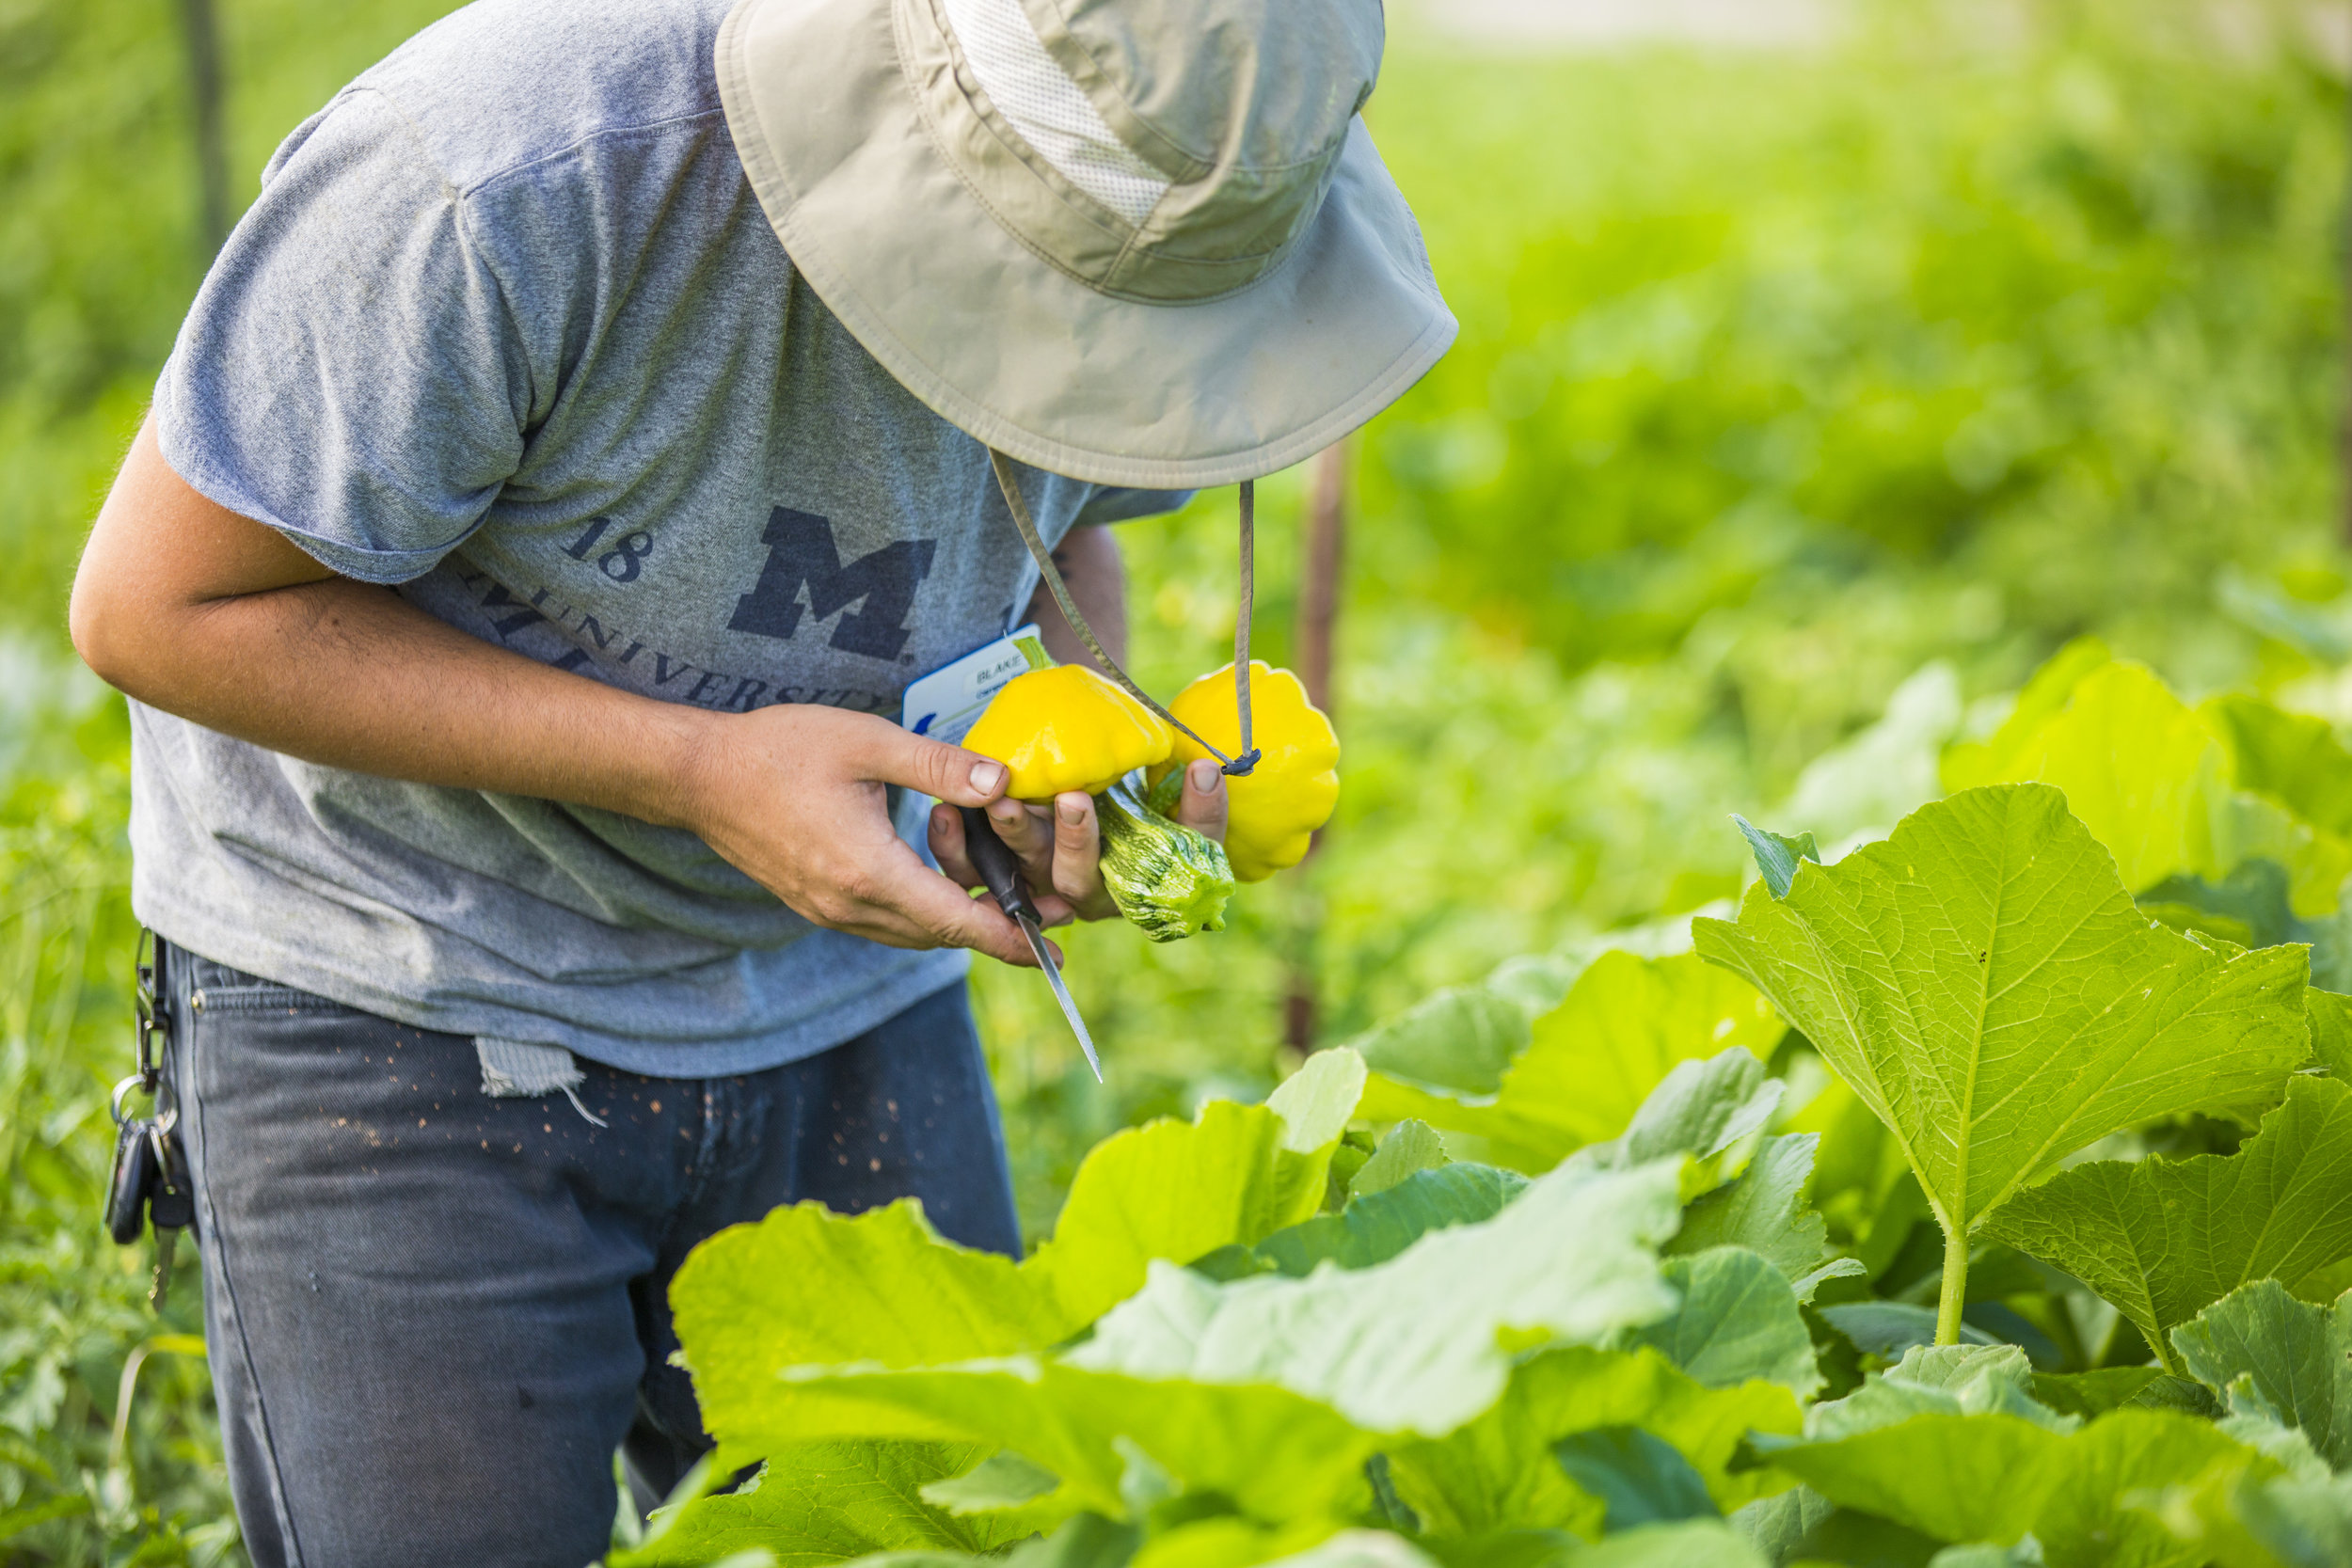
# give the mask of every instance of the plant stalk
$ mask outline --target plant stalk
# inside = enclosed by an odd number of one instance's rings
[[[207,266],[224,243],[230,228],[228,170],[219,27],[214,0],[182,0],[181,12],[185,38],[199,179],[199,216]]]
[[[1315,459],[1309,499],[1294,644],[1298,673],[1311,702],[1329,716],[1335,713],[1335,627],[1339,615],[1348,511],[1349,444],[1343,439],[1327,448]],[[1284,1043],[1301,1053],[1313,1050],[1320,1029],[1320,1010],[1311,957],[1320,925],[1320,900],[1304,906],[1299,953],[1290,967],[1283,1001]],[[1311,838],[1309,855],[1318,852],[1328,832],[1327,826]]]
[[[1940,1346],[1958,1344],[1965,1300],[1970,1256],[1969,1240],[1965,1230],[1947,1225],[1945,1230],[1947,1243],[1934,1343]]]
[[[1300,679],[1311,702],[1328,716],[1335,712],[1335,627],[1338,619],[1348,518],[1348,447],[1344,439],[1325,450],[1315,461],[1309,502],[1295,638]]]

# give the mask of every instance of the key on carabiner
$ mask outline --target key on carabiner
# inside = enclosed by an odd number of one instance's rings
[[[156,1250],[148,1300],[152,1310],[160,1315],[165,1309],[168,1295],[174,1257],[180,1231],[177,1227],[158,1227],[155,1232]]]
[[[155,1312],[163,1312],[169,1289],[176,1244],[183,1230],[193,1227],[196,1217],[194,1195],[186,1162],[175,1132],[177,1114],[176,1107],[150,1126],[149,1136],[154,1167],[150,1188],[148,1209],[155,1231],[156,1256],[149,1300]]]

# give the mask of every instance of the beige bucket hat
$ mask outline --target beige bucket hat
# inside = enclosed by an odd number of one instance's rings
[[[860,342],[918,398],[966,433],[1023,462],[1094,483],[1166,488],[1223,484],[1293,465],[1362,423],[1415,382],[1450,346],[1455,332],[1410,213],[1357,116],[1376,76],[1384,34],[1380,0],[739,0],[722,25],[716,73],[730,130],[755,195],[795,266]]]

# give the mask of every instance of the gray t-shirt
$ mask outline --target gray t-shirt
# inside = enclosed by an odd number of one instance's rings
[[[843,329],[792,268],[743,176],[714,86],[712,42],[728,0],[483,0],[426,30],[352,84],[290,136],[198,296],[156,391],[165,459],[211,499],[277,529],[338,573],[380,584],[469,634],[613,687],[724,712],[800,701],[895,717],[907,683],[1010,628],[1036,578],[990,476],[986,449],[918,404]],[[689,833],[577,805],[391,781],[294,760],[134,705],[135,907],[164,936],[211,958],[422,1027],[564,1046],[616,1067],[679,1077],[755,1070],[835,1045],[963,974],[961,952],[905,953],[812,927]],[[1024,488],[1043,533],[1168,509],[1181,496],[1104,488],[1025,468]],[[922,802],[893,794],[900,836],[922,850]]]

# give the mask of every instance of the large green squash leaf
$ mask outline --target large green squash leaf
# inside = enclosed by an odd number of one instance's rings
[[[1743,816],[1734,814],[1733,823],[1747,841],[1766,886],[1775,897],[1785,896],[1800,862],[1822,863],[1815,834],[1809,831],[1796,835],[1784,835],[1761,829]]]
[[[1342,1213],[1322,1215],[1272,1234],[1252,1249],[1255,1261],[1264,1270],[1301,1278],[1326,1259],[1344,1269],[1359,1269],[1392,1259],[1429,1231],[1489,1220],[1526,1187],[1527,1180],[1510,1171],[1476,1164],[1455,1164],[1416,1172],[1396,1184],[1351,1200]]]
[[[1893,1369],[1870,1377],[1846,1398],[1815,1405],[1807,1414],[1806,1436],[1817,1441],[1849,1438],[1926,1415],[2008,1415],[2064,1435],[2081,1423],[2044,1405],[2034,1396],[2034,1375],[2024,1353],[2015,1346],[1914,1346]]]
[[[2044,1568],[2045,1559],[2037,1542],[2006,1548],[1985,1543],[1944,1547],[1927,1560],[1926,1568]]]
[[[1558,1560],[1561,1568],[1766,1568],[1764,1560],[1735,1528],[1720,1521],[1692,1520],[1676,1523],[1653,1525],[1618,1533],[1594,1544],[1572,1549]]]
[[[1755,1380],[1781,1384],[1800,1398],[1809,1398],[1821,1385],[1810,1335],[1786,1276],[1762,1256],[1743,1246],[1720,1246],[1666,1260],[1665,1278],[1682,1296],[1675,1311],[1634,1331],[1632,1341],[1655,1347],[1683,1371],[1707,1386],[1724,1389]]]
[[[2231,1568],[2341,1568],[2352,1560],[2352,1473],[2327,1480],[2261,1479],[2244,1466],[2217,1466],[2191,1485],[2169,1487],[2147,1503],[2201,1560]]]
[[[1191,1260],[1221,1245],[1253,1243],[1313,1214],[1322,1203],[1330,1155],[1360,1097],[1366,1069],[1352,1051],[1337,1050],[1316,1053],[1260,1108],[1212,1101],[1195,1124],[1163,1121],[1118,1134],[1097,1146],[1082,1164],[1051,1240],[1040,1247],[1025,1267],[1046,1283],[1074,1329],[1141,1288],[1152,1259]]]
[[[1636,1425],[1609,1425],[1570,1434],[1553,1445],[1554,1459],[1576,1485],[1602,1502],[1602,1530],[1609,1534],[1650,1525],[1722,1517],[1700,1475],[1673,1446]]]
[[[725,1229],[694,1250],[676,1274],[671,1294],[675,1325],[695,1382],[706,1428],[729,1442],[757,1423],[765,1408],[782,1397],[775,1378],[787,1366],[856,1361],[908,1367],[1042,1348],[1066,1337],[1075,1326],[1030,1272],[997,1255],[959,1247],[937,1236],[911,1199],[854,1217],[836,1216],[812,1202],[775,1211],[758,1223]]]
[[[2352,1468],[2352,1291],[2325,1307],[2296,1300],[2277,1280],[2263,1280],[2237,1290],[2171,1333],[2171,1339],[2189,1373],[2229,1397],[2233,1408],[2267,1416],[2304,1433],[2318,1453],[2337,1469]]]
[[[2113,662],[2112,651],[2095,636],[2073,640],[2034,672],[2019,693],[2007,718],[1993,736],[1981,741],[1960,741],[1947,748],[1942,764],[1942,782],[1947,794],[2016,778],[2017,760],[2048,722],[2066,708],[2078,686],[2090,674]]]
[[[936,1365],[1044,1349],[1068,1338],[1111,1305],[1140,1289],[1152,1259],[1186,1261],[1223,1245],[1250,1244],[1315,1212],[1331,1152],[1352,1111],[1364,1070],[1351,1052],[1320,1052],[1263,1107],[1212,1101],[1194,1122],[1161,1121],[1105,1139],[1082,1163],[1055,1239],[1023,1264],[942,1240],[911,1200],[849,1218],[805,1203],[719,1233],[691,1253],[674,1281],[670,1299],[686,1362],[693,1370],[706,1426],[744,1461],[766,1450],[745,1445],[782,1399],[776,1377],[787,1367],[867,1363],[895,1368]]]
[[[1367,1431],[1441,1434],[1473,1418],[1502,1394],[1515,1353],[1548,1342],[1596,1342],[1674,1311],[1677,1298],[1661,1278],[1655,1250],[1678,1221],[1678,1161],[1665,1160],[1625,1171],[1558,1170],[1537,1180],[1490,1221],[1430,1232],[1390,1261],[1353,1271],[1323,1270],[1299,1280],[1267,1275],[1218,1284],[1184,1269],[1155,1264],[1146,1289],[1102,1318],[1092,1338],[1068,1354],[1073,1366],[1137,1377],[1215,1384],[1271,1384],[1327,1403]]]
[[[2096,1138],[2161,1115],[2262,1101],[2308,1053],[2302,948],[2279,948],[2227,958],[2140,917],[2107,855],[2052,787],[2030,784],[1974,789],[1916,812],[1889,837],[1830,866],[1801,865],[1785,900],[1753,888],[1734,922],[1694,921],[1698,951],[1756,983],[1897,1137],[1947,1237],[1965,1237],[2028,1180]]]
[[[2235,1155],[2086,1164],[2021,1193],[1988,1219],[1982,1233],[2068,1271],[2123,1311],[2175,1372],[2180,1370],[2169,1340],[2170,1330],[2242,1285],[2270,1276],[2290,1288],[2352,1254],[2352,1085],[2328,1079],[2298,1076],[2289,1081],[2287,1098]]]
[[[986,1451],[969,1445],[852,1441],[804,1445],[780,1449],[747,1490],[695,1499],[670,1520],[657,1518],[658,1533],[643,1546],[613,1559],[613,1568],[673,1568],[715,1563],[738,1552],[765,1549],[778,1568],[813,1568],[881,1552],[929,1551],[976,1553],[996,1550],[1029,1533],[1027,1525],[1008,1528],[987,1514],[964,1519],[921,1500],[922,1486],[969,1467]]]
[[[1391,1128],[1379,1140],[1375,1151],[1345,1183],[1349,1199],[1370,1196],[1395,1186],[1415,1173],[1439,1168],[1449,1162],[1440,1133],[1424,1122],[1409,1118]]]
[[[1362,1114],[1378,1121],[1412,1117],[1485,1139],[1491,1158],[1532,1173],[1544,1171],[1579,1147],[1614,1137],[1625,1131],[1646,1098],[1678,1063],[1710,1057],[1736,1046],[1767,1056],[1786,1027],[1754,988],[1686,953],[1654,959],[1613,950],[1596,958],[1555,1008],[1535,1020],[1527,1047],[1502,1070],[1493,1094],[1447,1093],[1392,1073],[1375,1072],[1364,1096]]]
[[[1360,1564],[1362,1568],[1426,1568],[1426,1562],[1401,1538],[1379,1531],[1343,1532],[1341,1520],[1312,1516],[1271,1526],[1232,1513],[1212,1513],[1204,1517],[1190,1518],[1149,1535],[1128,1568],[1252,1568],[1276,1562],[1341,1565]]]
[[[2312,973],[2339,990],[2352,987],[2347,923],[2343,912],[2343,885],[2352,867],[2352,752],[2336,736],[2336,727],[2318,717],[2281,710],[2255,696],[2224,696],[2203,705],[2206,721],[2229,744],[2238,785],[2292,815],[2291,832],[2271,852],[2292,877],[2289,908],[2296,928],[2283,940],[2313,942]],[[2239,810],[2239,818],[2251,825],[2254,815]],[[2244,853],[2258,853],[2252,844],[2244,844]]]
[[[2051,1409],[2088,1419],[2120,1408],[2170,1409],[2209,1416],[2220,1414],[2221,1406],[2211,1391],[2193,1379],[2167,1371],[2157,1366],[2106,1368],[2081,1373],[2035,1373],[2030,1386],[2033,1397]]]
[[[1720,1390],[1704,1386],[1648,1347],[1629,1352],[1576,1347],[1544,1353],[1514,1368],[1504,1396],[1480,1416],[1443,1438],[1409,1440],[1388,1449],[1389,1476],[1399,1496],[1435,1536],[1467,1539],[1508,1528],[1549,1528],[1597,1534],[1602,1519],[1600,1505],[1547,1459],[1552,1445],[1572,1433],[1616,1425],[1636,1426],[1670,1443],[1704,1480],[1717,1507],[1728,1511],[1787,1483],[1766,1469],[1730,1469],[1741,1442],[1752,1430],[1793,1435],[1802,1424],[1798,1401],[1787,1388],[1757,1381]]]
[[[1889,1372],[1870,1377],[1851,1395],[1809,1411],[1804,1440],[1758,1436],[1756,1443],[1774,1464],[1841,1507],[1864,1511],[1942,1541],[2012,1543],[2029,1531],[2038,1538],[2051,1568],[2197,1568],[2199,1559],[2131,1503],[2144,1490],[2189,1481],[2216,1464],[2260,1464],[2259,1456],[2208,1421],[2172,1410],[2120,1410],[2087,1424],[2047,1407],[2033,1397],[2038,1381],[2017,1347],[1915,1347]]]
[[[1746,1168],[1781,1101],[1784,1085],[1765,1076],[1763,1066],[1742,1047],[1733,1047],[1712,1057],[1677,1063],[1645,1100],[1624,1132],[1614,1139],[1583,1147],[1565,1163],[1583,1169],[1622,1169],[1677,1155],[1687,1160],[1680,1186],[1686,1202],[1716,1189]]]
[[[2178,931],[2200,932],[2241,947],[2276,947],[2281,942],[2307,942],[2312,952],[2312,986],[2341,992],[2352,987],[2352,909],[2344,906],[2340,892],[2352,866],[2352,842],[2328,836],[2328,846],[2346,848],[2336,863],[2316,855],[2293,869],[2264,857],[2243,862],[2218,882],[2197,877],[2169,877],[2139,895],[2140,911]],[[2298,898],[2313,908],[2298,913]]]
[[[1286,1568],[1435,1568],[1434,1564],[1409,1542],[1391,1532],[1369,1529],[1346,1529],[1332,1534],[1306,1550],[1255,1560]],[[1208,1564],[1205,1568],[1230,1568],[1231,1560],[1225,1564]]]
[[[1821,1280],[1866,1272],[1859,1259],[1828,1259],[1826,1221],[1804,1202],[1804,1192],[1813,1168],[1820,1133],[1802,1132],[1765,1139],[1745,1172],[1733,1182],[1704,1195],[1687,1207],[1682,1226],[1667,1246],[1669,1254],[1687,1254],[1723,1245],[1744,1246],[1765,1257],[1788,1278],[1799,1302],[1808,1302]]]
[[[2338,1081],[2352,1084],[2352,997],[2314,987],[2305,993],[2314,1062]]]
[[[980,1556],[942,1550],[885,1552],[853,1560],[846,1568],[1438,1568],[1405,1539],[1386,1531],[1341,1528],[1334,1521],[1315,1520],[1268,1529],[1235,1516],[1209,1517],[1176,1526],[1141,1542],[1136,1528],[1092,1515],[1079,1515],[1050,1535],[1028,1541],[1001,1556]],[[1670,1562],[1688,1568],[1749,1568],[1746,1561],[1701,1552],[1696,1556],[1642,1559],[1630,1568],[1663,1568]],[[766,1568],[772,1560],[755,1550],[715,1568]]]
[[[918,1491],[922,1499],[957,1515],[978,1514],[1008,1515],[1017,1510],[1026,1510],[1059,1488],[1059,1477],[1009,1449],[1000,1450],[967,1471],[923,1484]]]
[[[1011,1450],[1061,1479],[1060,1505],[1127,1517],[1132,1501],[1126,1483],[1138,1453],[1176,1490],[1223,1494],[1254,1517],[1274,1522],[1327,1513],[1352,1494],[1375,1440],[1327,1407],[1278,1387],[1146,1380],[1025,1355],[925,1369],[803,1368],[789,1371],[763,1426],[727,1438],[730,1452],[850,1435],[918,1442],[966,1442]]]
[[[1956,786],[2038,781],[2059,787],[2075,816],[2109,848],[2127,888],[2136,891],[2177,873],[2223,875],[2231,866],[2215,863],[2210,819],[2217,800],[2229,793],[2229,757],[2210,725],[2143,666],[2116,660],[2094,669],[2074,686],[2064,705],[2029,733],[2014,737],[2005,755],[1988,756],[1971,774],[1947,763],[1947,784]]]
[[[2293,869],[2264,856],[2246,860],[2220,880],[2175,875],[2142,891],[2137,900],[2142,912],[2176,929],[2201,933],[2239,946],[2259,947],[2296,942],[2312,946],[2312,985],[2342,990],[2352,984],[2352,918],[2341,905],[2340,891],[2352,863],[2352,844],[2329,836],[2325,847],[2314,842],[2314,854]],[[2317,849],[2342,846],[2347,853],[2331,861],[2318,855]],[[2311,908],[2298,912],[2298,897]]]
[[[1712,1057],[1730,1048],[1744,1047],[1760,1059],[1769,1055],[1786,1027],[1755,988],[1687,953],[1655,959],[1614,951],[1601,955],[1581,975],[1558,1007],[1534,1021],[1530,1048],[1503,1078],[1500,1104],[1530,1124],[1520,1141],[1535,1143],[1548,1133],[1560,1153],[1624,1132],[1647,1097],[1678,1062]]]
[[[2096,1419],[2064,1442],[2064,1475],[2048,1493],[2032,1527],[2049,1568],[2200,1568],[2203,1559],[2154,1518],[2133,1506],[2147,1490],[2190,1481],[2217,1464],[2244,1464],[2245,1450],[2209,1422],[2175,1412],[2128,1409]]]
[[[2133,1505],[2149,1490],[2191,1482],[2216,1465],[2278,1467],[2208,1420],[2177,1411],[2137,1408],[2113,1411],[2087,1423],[2051,1409],[2033,1397],[2038,1381],[2017,1347],[1915,1347],[1888,1373],[1869,1377],[1854,1394],[1809,1411],[1804,1440],[1761,1437],[1756,1443],[1772,1462],[1842,1507],[1862,1510],[1943,1541],[2012,1543],[2029,1530],[2039,1541],[2050,1568],[2197,1568],[2201,1559]]]
[[[1528,1011],[1515,999],[1484,986],[1444,988],[1349,1042],[1375,1074],[1375,1085],[1391,1085],[1411,1094],[1414,1085],[1470,1096],[1490,1095],[1498,1088],[1508,1064],[1526,1048],[1530,1036]]]
[[[1965,1415],[1924,1414],[1853,1436],[1775,1449],[1769,1455],[1776,1465],[1840,1505],[1879,1515],[1944,1541],[2012,1543],[2031,1529],[2051,1489],[2058,1482],[2065,1438],[2036,1422],[2005,1414]]]
[[[848,1563],[844,1568],[978,1568],[983,1562],[1009,1568],[1438,1568],[1407,1540],[1384,1530],[1336,1530],[1306,1549],[1288,1549],[1286,1540],[1316,1530],[1262,1530],[1239,1519],[1205,1519],[1158,1536],[1132,1557],[1132,1535],[1124,1527],[1081,1516],[1051,1538],[1025,1543],[1006,1557],[988,1559],[951,1552],[886,1552]],[[1451,1557],[1454,1568],[1770,1568],[1738,1530],[1711,1518],[1629,1529],[1593,1545],[1525,1533],[1499,1545],[1497,1557]],[[763,1568],[756,1556],[726,1568]]]
[[[1937,1311],[1933,1307],[1904,1302],[1867,1300],[1824,1306],[1817,1309],[1818,1315],[1865,1354],[1883,1359],[1901,1356],[1911,1350],[1934,1345],[1937,1338]],[[1987,1333],[1963,1322],[1951,1344],[1986,1347],[1998,1343]]]
[[[1145,1291],[1103,1318],[1092,1338],[1059,1360],[1023,1355],[922,1368],[796,1367],[771,1375],[771,1397],[732,1405],[720,1434],[731,1458],[828,1438],[974,1444],[1011,1451],[1060,1480],[1055,1504],[1120,1517],[1132,1511],[1129,1481],[1139,1454],[1175,1493],[1219,1494],[1267,1525],[1332,1515],[1354,1492],[1378,1430],[1441,1431],[1477,1415],[1500,1392],[1516,1352],[1549,1338],[1598,1340],[1673,1308],[1675,1297],[1661,1281],[1653,1245],[1676,1222],[1677,1161],[1627,1171],[1564,1170],[1536,1183],[1491,1221],[1430,1233],[1388,1263],[1295,1280],[1268,1275],[1221,1287],[1159,1260]],[[1190,1538],[1192,1550],[1241,1549],[1214,1530]],[[734,1384],[728,1368],[697,1366],[707,1382]]]
[[[2296,815],[2301,807],[2328,811],[2332,804],[2320,775],[2329,759],[2308,746],[2309,737],[2263,721],[2261,708],[2284,724],[2291,718],[2250,698],[2237,707],[2191,708],[2142,665],[2108,659],[2103,648],[2079,645],[2061,654],[2030,682],[2009,723],[1988,744],[1954,747],[1945,755],[1944,779],[1948,790],[2036,780],[2061,787],[2074,812],[2113,852],[2125,883],[2136,893],[2171,877],[2223,879],[2249,857],[2265,856],[2292,872],[2296,909],[2309,917],[2332,912],[2336,889],[2352,866],[2352,846],[2325,819]]]
[[[944,1548],[904,1549],[877,1552],[849,1560],[859,1568],[975,1568],[984,1563],[999,1568],[1123,1568],[1135,1556],[1139,1533],[1134,1527],[1091,1515],[1078,1515],[1050,1533],[1022,1542],[1007,1553],[983,1555]],[[741,1547],[722,1558],[655,1559],[639,1552],[619,1553],[608,1560],[608,1568],[639,1568],[640,1563],[707,1562],[713,1568],[781,1568],[794,1560],[759,1544]],[[724,1501],[714,1497],[705,1503]]]
[[[2208,703],[2206,712],[2230,744],[2240,785],[2278,801],[2312,825],[2341,836],[2352,836],[2352,755],[2336,737],[2332,725],[2321,718],[2288,713],[2257,697],[2232,694]]]
[[[1836,1506],[1807,1486],[1795,1485],[1740,1507],[1732,1519],[1773,1568],[1805,1560],[1806,1538],[1837,1513]]]
[[[1772,1461],[1843,1508],[1861,1510],[1946,1542],[2013,1544],[2030,1531],[2039,1540],[2049,1568],[2197,1568],[2201,1560],[2132,1503],[2148,1491],[2190,1481],[2217,1464],[2241,1464],[2254,1457],[2209,1422],[2175,1412],[2125,1409],[2068,1433],[2018,1415],[1929,1413],[1841,1438],[1772,1448]]]

